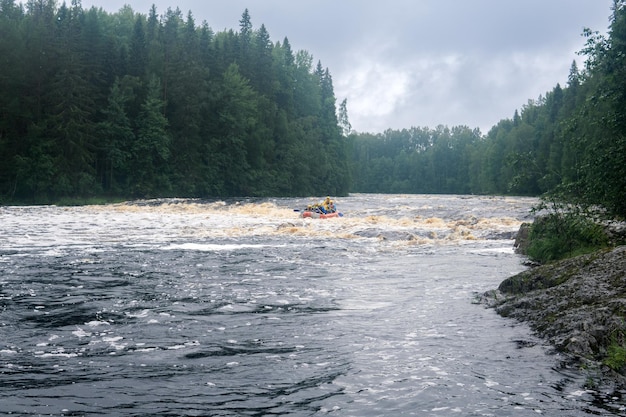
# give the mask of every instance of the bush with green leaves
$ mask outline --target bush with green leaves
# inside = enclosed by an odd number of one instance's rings
[[[547,263],[570,257],[592,252],[610,245],[609,239],[602,225],[589,213],[583,211],[576,207],[567,206],[553,202],[550,206],[544,202],[534,210],[548,210],[547,214],[537,217],[530,229],[528,246],[525,253],[531,260],[541,263]]]
[[[605,356],[602,363],[617,372],[623,372],[626,367],[626,338],[623,321],[621,328],[614,329],[610,339],[610,343],[607,347]]]

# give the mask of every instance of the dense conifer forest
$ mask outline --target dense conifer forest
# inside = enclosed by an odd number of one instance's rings
[[[0,0],[0,202],[48,202],[66,198],[114,198],[344,195],[350,192],[395,193],[438,193],[539,195],[550,193],[567,202],[603,206],[612,215],[626,216],[626,0],[615,0],[607,35],[585,29],[581,55],[586,60],[581,68],[573,61],[567,82],[526,103],[508,119],[502,120],[485,134],[466,126],[415,127],[376,133],[350,132],[345,99],[337,109],[331,73],[307,51],[292,51],[288,38],[274,44],[265,25],[255,28],[247,9],[242,14],[238,29],[215,33],[206,21],[198,25],[193,16],[171,8],[159,15],[154,5],[146,16],[127,6],[112,14],[98,8],[84,9],[79,0],[59,4],[56,0],[29,0],[23,5],[12,0]]]
[[[307,51],[293,52],[287,38],[274,44],[264,24],[255,29],[247,9],[242,15],[238,31],[214,32],[207,23],[197,24],[191,12],[185,16],[176,8],[159,15],[154,5],[147,16],[136,12],[128,5],[112,15],[98,8],[83,9],[80,0],[59,4],[54,0],[28,0],[24,6],[12,0],[0,0],[0,200],[44,202],[70,197],[110,196],[124,198],[174,196],[202,197],[215,196],[345,195],[349,190],[350,177],[347,167],[346,141],[338,124],[331,73]]]

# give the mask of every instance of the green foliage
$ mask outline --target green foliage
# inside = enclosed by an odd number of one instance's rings
[[[148,93],[137,120],[137,133],[131,149],[133,157],[133,169],[131,178],[133,183],[132,194],[139,197],[157,196],[170,191],[169,181],[167,177],[167,164],[171,150],[170,145],[171,139],[167,127],[168,122],[162,113],[164,104],[160,97],[161,86],[158,80],[153,77],[148,88]]]
[[[567,206],[555,201],[548,203],[544,202],[535,209],[540,210],[548,210],[548,214],[536,218],[531,227],[529,235],[529,241],[526,251],[527,256],[532,260],[541,263],[546,263],[595,251],[609,245],[609,240],[602,226],[587,213],[581,212],[576,206]]]
[[[353,190],[359,192],[390,193],[446,193],[467,194],[474,191],[468,178],[470,173],[475,167],[471,158],[479,147],[481,140],[480,130],[462,126],[451,128],[440,126],[435,129],[419,128],[404,129],[400,131],[388,130],[381,134],[351,134],[351,166],[353,178]]]
[[[621,336],[619,338],[614,335],[611,342],[607,348],[606,356],[603,361],[604,365],[608,366],[608,367],[617,372],[622,372],[626,367],[626,347],[623,342],[624,338],[622,332],[619,332]]]
[[[0,200],[14,202],[80,201],[89,198],[182,196],[197,197],[251,195],[294,195],[347,194],[350,186],[346,160],[346,142],[337,119],[332,81],[327,68],[312,69],[312,56],[304,50],[293,53],[288,40],[274,44],[265,25],[255,29],[247,9],[242,15],[239,31],[213,32],[206,22],[198,28],[191,13],[184,17],[179,9],[169,9],[160,17],[154,5],[146,16],[135,12],[129,5],[112,14],[96,8],[83,10],[79,0],[68,5],[49,0],[29,0],[24,7],[10,0],[0,2],[0,180]]]

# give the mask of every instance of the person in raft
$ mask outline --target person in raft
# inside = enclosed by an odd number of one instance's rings
[[[331,197],[326,197],[322,205],[324,209],[326,214],[335,212],[336,210],[334,203],[330,198]]]
[[[336,208],[333,201],[329,198],[331,197],[326,197],[326,198],[322,203],[318,203],[313,205],[307,206],[307,211],[311,211],[318,212],[325,214],[332,213],[336,212]]]

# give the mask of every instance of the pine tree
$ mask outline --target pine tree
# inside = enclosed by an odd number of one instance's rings
[[[118,78],[114,83],[109,96],[107,108],[103,109],[104,119],[98,126],[99,147],[101,155],[101,182],[103,190],[117,194],[121,194],[128,185],[128,176],[133,169],[129,164],[131,156],[132,147],[135,141],[135,136],[128,116],[125,107],[132,98],[129,91],[124,91]]]
[[[342,136],[346,137],[350,135],[352,131],[352,127],[349,121],[347,106],[347,98],[341,102],[339,109],[339,116],[338,114],[339,121],[339,125],[342,131]]]
[[[168,163],[171,153],[170,146],[171,138],[167,128],[169,123],[163,114],[164,103],[161,97],[161,86],[159,81],[154,75],[150,80],[148,88],[148,94],[140,112],[137,124],[136,140],[132,147],[132,165],[133,171],[131,188],[134,196],[144,197],[167,194],[170,188],[168,177]]]

